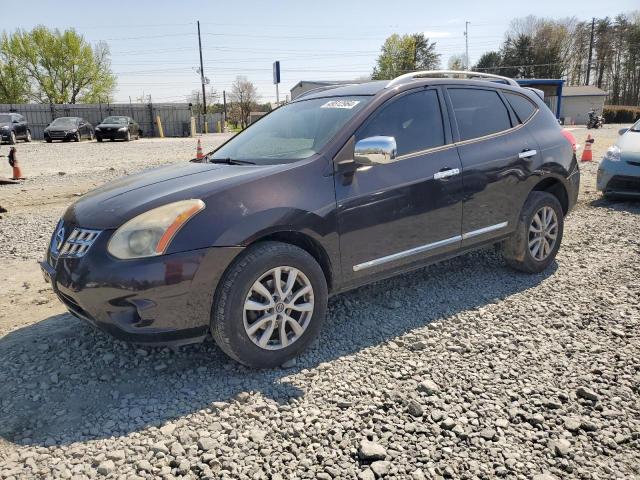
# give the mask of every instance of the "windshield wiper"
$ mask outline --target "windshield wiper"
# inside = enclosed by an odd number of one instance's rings
[[[206,159],[207,159],[209,163],[215,163],[233,165],[255,165],[255,162],[248,161],[244,160],[233,159],[228,157],[226,158],[211,158],[207,157]]]

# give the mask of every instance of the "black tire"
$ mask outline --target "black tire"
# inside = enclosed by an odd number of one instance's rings
[[[14,131],[11,131],[9,137],[8,143],[11,145],[15,145],[17,142],[16,136]]]
[[[317,337],[325,317],[328,297],[326,280],[322,269],[313,257],[301,248],[288,244],[277,242],[263,242],[247,248],[229,267],[219,282],[212,310],[211,329],[213,338],[219,347],[230,357],[247,366],[257,368],[271,368],[280,366],[300,353]],[[244,303],[251,286],[265,273],[279,266],[288,266],[300,270],[308,279],[313,290],[314,306],[310,322],[299,338],[288,346],[277,350],[266,350],[255,344],[245,330],[243,319]]]
[[[541,191],[533,191],[529,195],[521,211],[516,229],[513,235],[503,243],[503,255],[508,265],[514,269],[529,273],[538,273],[546,269],[553,261],[560,247],[563,235],[564,215],[562,208],[557,198],[552,194]],[[530,237],[529,230],[535,216],[543,207],[550,207],[555,213],[557,221],[557,227],[555,243],[546,257],[541,260],[535,259],[529,247]]]
[[[46,139],[47,144],[48,143],[52,143],[52,139]]]
[[[97,143],[98,142],[102,142],[103,140],[103,138],[99,136],[96,136]]]
[[[78,131],[74,137],[73,141],[76,142],[80,142],[81,140],[81,133],[79,132]]]
[[[130,142],[132,138],[131,135],[131,134],[128,130],[125,138],[126,143],[127,142]]]
[[[28,143],[32,141],[31,131],[29,130],[27,130],[27,133],[25,138],[25,142]]]

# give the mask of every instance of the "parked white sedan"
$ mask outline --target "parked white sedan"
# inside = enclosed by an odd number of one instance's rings
[[[627,129],[619,130],[620,136],[616,144],[608,149],[600,163],[597,176],[597,189],[607,196],[640,197],[640,119],[634,125]]]

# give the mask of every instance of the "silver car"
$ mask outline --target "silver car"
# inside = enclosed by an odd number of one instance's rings
[[[619,130],[621,135],[616,144],[608,149],[600,163],[597,175],[597,189],[607,196],[640,197],[640,120],[628,129]]]

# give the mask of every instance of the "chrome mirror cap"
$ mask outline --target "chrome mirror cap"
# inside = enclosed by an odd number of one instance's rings
[[[390,136],[374,136],[360,140],[355,144],[354,153],[354,162],[364,165],[387,164],[395,161],[397,154],[397,147],[395,138]]]

